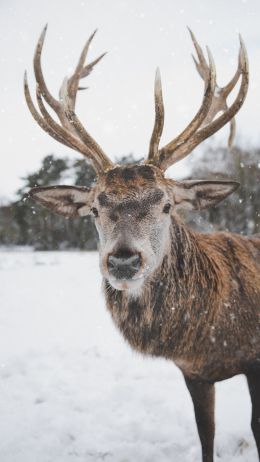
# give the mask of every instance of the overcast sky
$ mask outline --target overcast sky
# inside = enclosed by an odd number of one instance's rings
[[[1,142],[0,197],[11,196],[21,183],[19,178],[38,167],[42,158],[51,152],[59,155],[80,156],[54,140],[37,126],[25,105],[22,84],[24,69],[28,70],[31,89],[34,94],[34,80],[32,68],[32,60],[36,42],[45,22],[49,25],[43,56],[43,66],[48,84],[55,96],[63,77],[71,71],[86,39],[95,28],[99,29],[90,52],[90,59],[105,51],[109,52],[88,79],[89,90],[80,94],[77,107],[77,111],[83,123],[112,159],[131,152],[138,156],[146,154],[153,124],[153,85],[155,68],[158,64],[161,68],[166,114],[165,126],[162,143],[166,143],[182,129],[194,115],[201,101],[203,86],[191,59],[192,44],[185,25],[191,27],[202,45],[208,44],[214,56],[220,85],[226,83],[236,70],[239,43],[237,34],[241,32],[248,50],[250,66],[250,87],[247,99],[238,117],[238,137],[252,144],[260,144],[260,30],[259,26],[260,0],[70,0],[0,0],[0,24],[1,96],[0,100]],[[183,162],[171,170],[171,176],[184,172],[186,167]],[[215,138],[223,143],[228,132],[224,128]]]

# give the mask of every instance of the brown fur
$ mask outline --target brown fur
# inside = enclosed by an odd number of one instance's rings
[[[126,293],[115,290],[105,281],[105,293],[108,308],[115,322],[131,346],[141,352],[173,360],[187,376],[213,382],[225,379],[240,373],[244,373],[260,360],[260,239],[243,237],[235,234],[215,233],[210,235],[193,233],[175,216],[172,221],[171,253],[165,257],[162,264],[147,283],[141,297],[130,300]]]
[[[182,371],[193,401],[196,420],[202,447],[203,462],[213,462],[214,434],[215,427],[214,418],[215,395],[214,390],[214,383],[242,373],[247,376],[252,403],[252,428],[260,455],[260,259],[260,236],[245,237],[225,232],[206,234],[192,232],[174,211],[171,218],[170,240],[168,249],[161,264],[145,281],[143,292],[134,298],[125,291],[118,291],[104,278],[104,286],[106,303],[114,321],[130,345],[139,352],[172,360]],[[137,195],[140,190],[148,190],[156,186],[172,188],[174,182],[165,179],[153,168],[154,177],[145,179],[138,174],[125,175],[122,170],[114,171],[111,178],[106,177],[104,186],[108,193],[120,199]],[[202,194],[191,200],[188,195],[184,200],[177,201],[175,195],[175,204],[191,203],[200,206],[202,199],[209,203],[215,196],[205,191],[206,197]]]

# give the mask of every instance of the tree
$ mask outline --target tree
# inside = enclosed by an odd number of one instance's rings
[[[48,155],[43,160],[40,169],[35,172],[31,173],[24,178],[24,186],[17,192],[18,200],[11,205],[12,214],[8,223],[2,219],[0,213],[0,241],[2,233],[11,237],[6,243],[16,245],[30,245],[37,249],[42,250],[76,248],[95,249],[97,245],[97,237],[95,228],[91,217],[87,217],[70,220],[60,216],[51,214],[46,210],[31,200],[27,192],[32,188],[38,186],[49,186],[55,184],[66,183],[69,179],[70,183],[91,187],[95,179],[95,173],[92,167],[84,160],[78,160],[71,162],[64,158],[57,158],[52,155]]]
[[[231,195],[222,203],[214,208],[201,212],[200,216],[196,219],[195,215],[190,215],[189,219],[194,226],[205,230],[205,223],[208,230],[218,229],[236,232],[247,235],[258,233],[260,232],[260,213],[259,208],[260,186],[260,148],[249,150],[236,147],[229,151],[223,148],[210,148],[199,158],[192,162],[191,168],[192,172],[191,177],[201,179],[213,179],[218,180],[222,179],[233,180],[237,180],[240,184],[239,189]]]

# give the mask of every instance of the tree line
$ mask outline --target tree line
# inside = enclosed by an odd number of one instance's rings
[[[220,230],[235,232],[244,235],[250,235],[260,233],[260,210],[259,206],[260,198],[260,148],[256,148],[248,150],[243,148],[235,147],[230,150],[223,148],[217,148],[209,147],[198,160],[194,154],[191,168],[192,178],[212,180],[235,180],[240,183],[240,187],[224,201],[217,206],[201,212],[195,215],[195,212],[187,217],[189,222],[198,229],[203,231]]]
[[[95,183],[96,178],[94,169],[84,159],[73,161],[66,158],[58,158],[51,154],[45,157],[39,169],[23,178],[23,186],[17,192],[17,199],[8,205],[0,207],[0,245],[12,246],[16,245],[32,247],[36,250],[45,250],[68,249],[76,248],[90,250],[96,249],[98,240],[93,220],[90,216],[79,218],[69,219],[52,214],[31,200],[27,193],[31,188],[37,186],[48,186],[56,184],[67,184],[82,185],[90,187]],[[247,235],[260,232],[260,212],[259,208],[260,188],[260,149],[247,150],[237,147],[230,152],[223,148],[208,147],[202,156],[194,155],[190,167],[189,177],[193,179],[235,179],[240,182],[241,187],[220,205],[216,207],[205,211],[187,214],[185,218],[194,229],[202,231],[226,230]],[[117,163],[128,164],[134,162],[133,155],[122,157]]]

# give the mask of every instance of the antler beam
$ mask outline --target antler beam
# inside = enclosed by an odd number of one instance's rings
[[[101,174],[108,169],[113,167],[113,163],[106,155],[97,143],[85,129],[79,120],[75,113],[76,98],[78,90],[84,89],[84,87],[79,87],[80,80],[88,76],[91,72],[96,64],[101,60],[105,53],[86,65],[85,62],[90,45],[96,32],[93,33],[87,41],[80,56],[78,63],[73,74],[70,78],[65,78],[59,92],[59,100],[53,97],[49,91],[44,78],[41,65],[41,57],[47,26],[46,26],[41,34],[36,47],[34,58],[34,71],[37,84],[36,91],[36,96],[40,112],[36,108],[30,95],[26,72],[24,80],[24,89],[26,101],[30,111],[38,124],[43,129],[56,140],[81,153],[90,160],[97,172]],[[60,123],[56,122],[47,110],[44,104],[43,99],[57,115]]]

